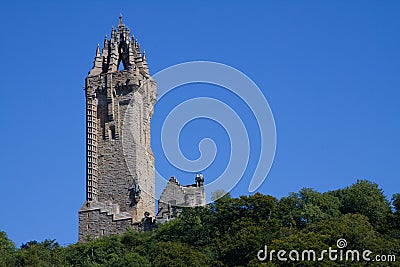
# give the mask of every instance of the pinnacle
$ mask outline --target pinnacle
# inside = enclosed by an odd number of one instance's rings
[[[119,18],[119,22],[118,26],[123,26],[122,19],[123,17],[121,12]]]
[[[98,43],[96,51],[96,57],[99,57],[100,55],[100,46]]]

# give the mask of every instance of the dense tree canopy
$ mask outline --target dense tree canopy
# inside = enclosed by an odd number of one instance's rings
[[[170,266],[339,266],[400,266],[400,194],[394,195],[391,201],[387,200],[378,185],[369,181],[361,180],[346,188],[324,193],[317,192],[307,187],[280,199],[258,193],[253,195],[234,198],[226,194],[206,207],[184,208],[180,216],[152,231],[140,232],[129,230],[125,234],[94,239],[88,242],[62,247],[54,240],[45,240],[41,242],[31,241],[17,248],[4,232],[0,232],[0,266]],[[356,261],[338,263],[330,260],[326,257],[319,261],[298,261],[295,256],[282,261],[276,257],[279,250],[292,251],[314,250],[319,252],[323,250],[337,249],[339,238],[348,241],[344,249],[364,251],[368,250],[372,251],[371,257],[377,255],[395,255],[396,262],[385,263]],[[257,257],[258,251],[266,249],[275,253],[275,257],[261,262]]]

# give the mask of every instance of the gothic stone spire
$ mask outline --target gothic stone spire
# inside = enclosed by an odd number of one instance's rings
[[[105,37],[102,51],[100,54],[100,46],[97,47],[93,68],[89,71],[89,77],[103,73],[116,72],[120,64],[123,64],[125,70],[135,71],[135,72],[140,74],[149,79],[149,73],[146,59],[144,55],[142,55],[138,41],[134,39],[133,35],[130,35],[130,29],[122,23],[122,13],[119,17],[118,29],[112,27],[111,34],[111,38]]]

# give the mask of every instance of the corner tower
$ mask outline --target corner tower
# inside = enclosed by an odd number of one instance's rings
[[[155,186],[154,159],[150,145],[150,121],[156,99],[156,84],[149,74],[145,53],[141,51],[138,41],[131,35],[129,28],[124,25],[120,16],[117,30],[113,26],[110,38],[105,37],[103,48],[98,45],[93,67],[86,78],[85,92],[86,96],[86,139],[87,143],[86,184],[86,200],[79,212],[79,241],[84,241],[86,237],[115,234],[124,232],[128,228],[137,228],[145,215],[154,217],[155,207]],[[123,136],[123,127],[129,127],[129,136]]]

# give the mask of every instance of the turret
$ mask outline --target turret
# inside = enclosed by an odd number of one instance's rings
[[[204,178],[202,173],[198,174],[196,174],[196,178],[195,180],[196,182],[196,186],[199,187],[205,186],[204,185]]]

